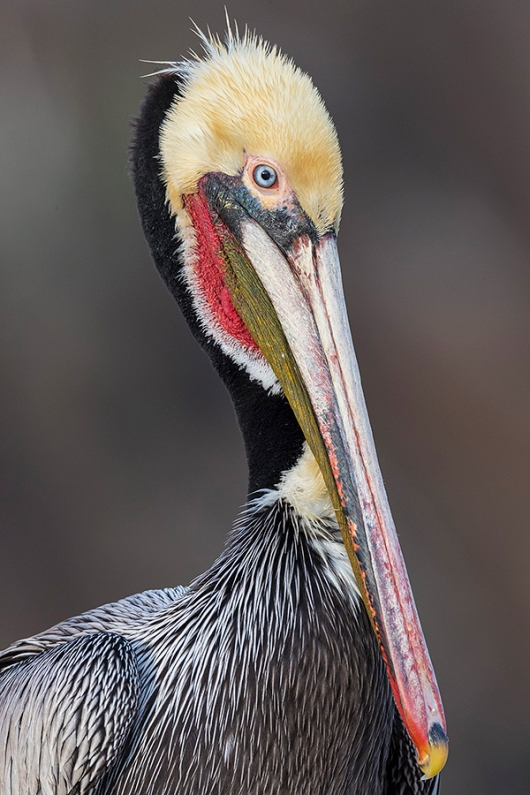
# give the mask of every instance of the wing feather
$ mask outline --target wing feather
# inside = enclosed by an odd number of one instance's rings
[[[137,710],[139,695],[139,675],[136,659],[131,645],[125,638],[113,633],[84,634],[6,668],[0,677],[0,789],[4,795],[67,795],[73,790],[80,795],[88,792],[115,761],[126,740]]]
[[[0,653],[0,670],[47,650],[52,647],[84,634],[107,632],[115,633],[127,637],[134,633],[134,628],[140,626],[155,614],[171,606],[190,590],[186,587],[178,586],[174,588],[156,589],[136,594],[91,610],[62,622],[34,636],[17,641]]]

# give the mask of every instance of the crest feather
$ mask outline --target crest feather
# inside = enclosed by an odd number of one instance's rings
[[[161,131],[161,156],[169,200],[175,213],[180,209],[182,194],[195,193],[200,176],[217,171],[232,175],[240,173],[247,155],[270,157],[281,165],[300,203],[321,233],[338,226],[342,204],[342,170],[340,150],[334,125],[317,90],[308,76],[295,66],[293,61],[247,28],[241,37],[236,25],[232,28],[228,22],[224,41],[209,32],[205,34],[195,25],[204,53],[202,58],[193,52],[188,60],[168,64],[164,72],[176,72],[184,81],[183,95],[177,99],[167,115]]]

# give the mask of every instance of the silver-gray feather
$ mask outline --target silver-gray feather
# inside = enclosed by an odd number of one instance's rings
[[[170,605],[187,592],[188,588],[178,586],[174,588],[155,589],[136,594],[91,610],[62,622],[34,636],[17,641],[0,653],[0,670],[79,636],[91,633],[110,632],[126,635],[132,630],[148,621],[152,616]]]
[[[4,672],[0,679],[0,705],[10,704],[10,710],[2,709],[0,716],[0,778],[4,795],[66,795],[73,791],[82,795],[91,789],[116,758],[136,715],[139,693],[139,679],[137,662],[129,642],[118,635],[102,633],[82,636],[22,662]]]
[[[0,654],[0,730],[0,779],[3,795],[65,795],[73,791],[79,795],[89,792],[115,760],[127,737],[137,712],[140,689],[140,681],[137,658],[132,646],[122,633],[144,623],[149,616],[173,602],[187,590],[178,588],[145,592],[96,609],[64,622],[32,638],[19,641]]]
[[[430,784],[421,784],[413,759],[404,780],[389,777],[388,763],[394,750],[410,754],[405,742],[391,744],[395,708],[379,651],[349,569],[344,564],[345,553],[334,520],[308,524],[282,498],[264,508],[254,504],[243,517],[218,561],[188,588],[151,591],[83,614],[11,647],[0,656],[0,744],[0,780],[7,795],[204,795],[298,795],[303,792],[331,795],[412,795],[434,793]]]

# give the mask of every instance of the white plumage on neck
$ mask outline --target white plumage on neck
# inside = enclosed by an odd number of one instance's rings
[[[311,545],[323,558],[327,578],[340,592],[348,593],[355,602],[360,602],[360,594],[346,550],[344,546],[329,494],[317,462],[306,441],[303,453],[293,468],[284,473],[277,487],[267,490],[251,502],[249,508],[253,512],[269,507],[280,501],[285,502],[292,506],[300,532],[306,535]]]

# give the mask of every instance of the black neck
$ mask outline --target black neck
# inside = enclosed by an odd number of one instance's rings
[[[249,496],[253,496],[261,489],[274,488],[280,480],[282,473],[292,468],[302,454],[304,438],[303,434],[283,393],[276,395],[269,395],[259,383],[250,380],[247,374],[234,364],[226,356],[223,361],[214,364],[231,395],[240,428],[243,436],[249,471]]]
[[[161,76],[150,88],[138,119],[131,154],[131,164],[138,206],[145,235],[157,268],[180,306],[194,335],[207,353],[231,395],[244,440],[249,470],[249,496],[262,489],[272,488],[277,484],[283,472],[291,468],[302,454],[303,434],[284,395],[270,395],[239,366],[230,359],[211,338],[207,337],[198,320],[189,290],[181,277],[182,253],[180,242],[176,237],[175,222],[168,209],[164,186],[160,177],[159,131],[168,109],[181,94],[181,79],[175,74]]]

